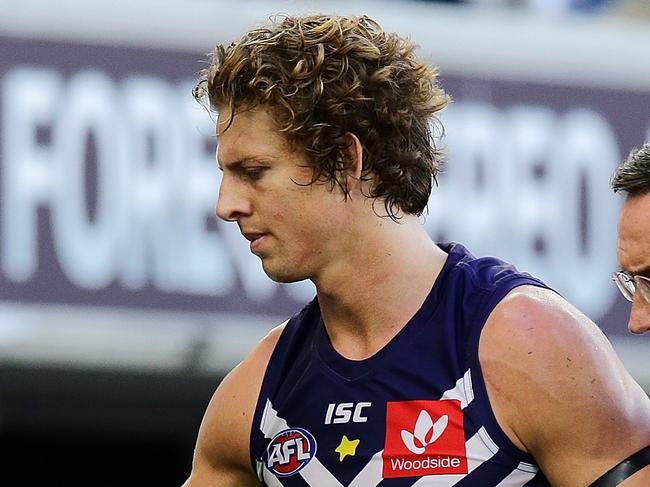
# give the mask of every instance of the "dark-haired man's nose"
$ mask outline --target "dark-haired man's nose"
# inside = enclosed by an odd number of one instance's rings
[[[636,334],[641,334],[650,330],[650,303],[646,302],[637,289],[633,299],[628,326],[629,331]]]

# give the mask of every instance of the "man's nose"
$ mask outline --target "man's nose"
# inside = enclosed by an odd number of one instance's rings
[[[634,296],[628,326],[629,331],[636,334],[640,334],[650,330],[650,303],[646,302],[637,290]]]
[[[216,216],[226,221],[237,221],[240,217],[250,215],[252,208],[250,200],[242,190],[237,187],[234,183],[224,176],[221,182],[216,207]]]

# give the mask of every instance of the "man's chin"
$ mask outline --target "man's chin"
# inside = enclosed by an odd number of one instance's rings
[[[293,272],[289,269],[285,268],[277,268],[274,266],[269,265],[265,265],[263,260],[262,266],[265,273],[269,278],[275,282],[287,284],[302,281],[308,278],[307,276],[301,275]]]

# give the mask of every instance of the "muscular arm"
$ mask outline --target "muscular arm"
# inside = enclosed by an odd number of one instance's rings
[[[552,485],[562,487],[586,486],[629,455],[650,444],[650,400],[626,371],[605,337],[592,322],[560,297],[547,290],[531,287],[522,287],[514,290],[494,309],[481,335],[479,356],[491,403],[498,421],[506,433],[517,446],[533,455]],[[623,482],[621,487],[650,486],[650,466]]]
[[[285,324],[282,324],[270,332],[256,347],[247,358],[228,374],[216,390],[206,410],[199,432],[193,460],[191,475],[182,487],[249,487],[261,485],[250,465],[249,445],[251,426],[257,399],[267,364]]]

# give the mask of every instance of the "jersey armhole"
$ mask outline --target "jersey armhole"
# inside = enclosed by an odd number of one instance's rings
[[[300,332],[300,323],[306,319],[318,307],[316,297],[299,312],[290,318],[284,327],[270,356],[264,373],[251,424],[251,430],[249,434],[249,453],[251,465],[253,472],[258,473],[257,457],[263,453],[260,448],[264,440],[264,436],[260,428],[266,407],[267,399],[273,399],[271,396],[282,379],[285,362],[284,358]]]
[[[474,313],[470,320],[473,325],[469,331],[465,358],[467,368],[471,370],[472,384],[475,397],[480,397],[485,407],[474,408],[474,414],[485,427],[492,441],[506,454],[518,462],[536,467],[536,463],[532,455],[522,450],[513,443],[498,423],[490,402],[479,358],[479,347],[481,335],[485,324],[489,316],[497,305],[509,292],[518,287],[528,285],[549,289],[544,283],[530,276],[518,274],[504,277],[489,288],[483,288]]]
[[[253,472],[257,473],[258,469],[256,457],[258,456],[257,447],[259,443],[261,432],[259,428],[266,404],[266,399],[277,382],[279,378],[281,365],[281,361],[277,360],[277,357],[282,356],[288,347],[292,333],[293,323],[296,317],[292,317],[287,323],[282,331],[273,351],[270,356],[264,373],[251,424],[251,430],[249,433],[249,453],[251,465]]]

